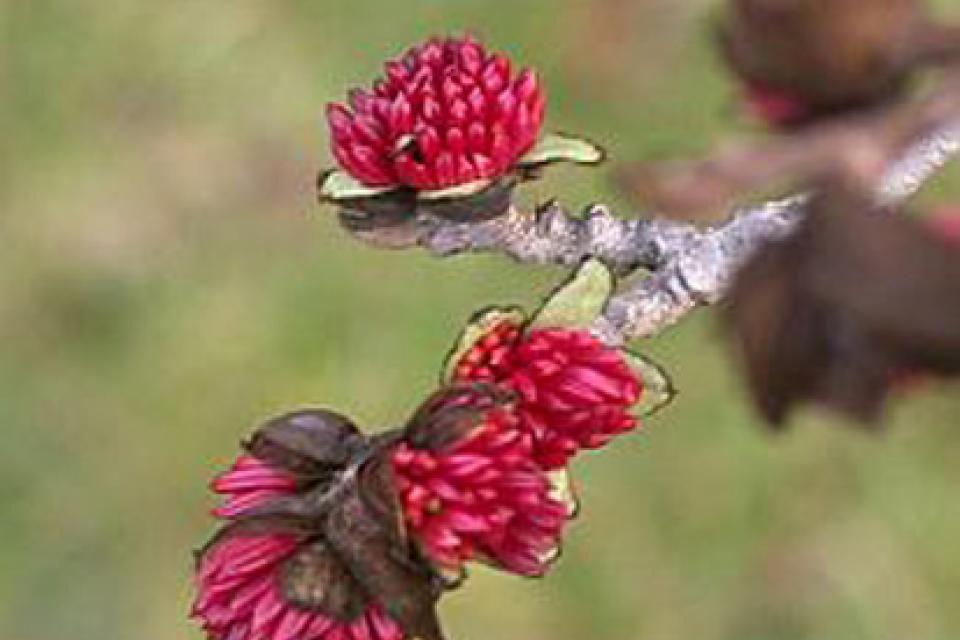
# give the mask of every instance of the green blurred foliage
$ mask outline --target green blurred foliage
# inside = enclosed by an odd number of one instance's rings
[[[186,617],[191,591],[191,550],[210,533],[208,479],[234,456],[237,443],[259,419],[303,403],[336,406],[372,428],[398,423],[435,382],[439,360],[471,310],[495,302],[532,303],[563,275],[559,270],[518,266],[498,257],[464,257],[440,263],[421,255],[377,252],[350,242],[312,198],[313,175],[328,161],[321,107],[374,75],[381,60],[428,34],[468,29],[542,71],[551,93],[550,124],[604,141],[618,160],[693,152],[743,125],[709,45],[709,3],[690,0],[347,0],[109,2],[105,0],[7,0],[0,3],[0,531],[0,636],[6,640],[154,640],[201,636]],[[570,530],[565,559],[547,581],[532,583],[477,570],[469,586],[446,600],[443,609],[454,638],[773,640],[946,639],[960,636],[960,512],[953,501],[960,482],[960,408],[955,389],[932,388],[896,407],[889,433],[866,437],[818,415],[805,415],[786,436],[772,437],[758,427],[707,311],[662,338],[643,345],[673,371],[683,396],[641,434],[577,462],[584,515]],[[556,194],[573,208],[597,199],[624,205],[609,188],[607,173],[569,169],[525,192],[530,204]],[[930,189],[930,202],[960,197],[960,180],[955,169]]]

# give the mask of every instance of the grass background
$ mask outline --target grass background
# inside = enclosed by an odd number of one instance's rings
[[[10,640],[166,640],[201,637],[186,615],[191,593],[190,553],[212,530],[206,481],[235,455],[237,442],[261,419],[292,406],[315,403],[338,407],[372,428],[399,423],[434,382],[440,358],[472,309],[495,302],[532,303],[564,275],[556,269],[523,267],[493,256],[434,261],[422,255],[376,252],[349,241],[313,198],[313,175],[329,161],[321,107],[374,75],[381,60],[428,34],[469,29],[543,73],[551,95],[549,125],[602,139],[618,160],[693,152],[738,128],[733,93],[707,46],[709,2],[690,0],[302,0],[0,1],[0,638]],[[671,369],[684,395],[645,432],[577,462],[584,516],[569,532],[565,558],[548,580],[533,583],[477,570],[467,587],[444,601],[443,612],[454,638],[643,640],[955,639],[960,633],[959,404],[955,388],[933,389],[896,407],[890,431],[872,438],[808,413],[782,438],[758,429],[707,312],[660,338],[642,345]],[[570,169],[524,191],[530,204],[556,194],[573,209],[599,199],[621,205],[605,173]],[[953,168],[923,196],[933,203],[960,197],[960,173]]]

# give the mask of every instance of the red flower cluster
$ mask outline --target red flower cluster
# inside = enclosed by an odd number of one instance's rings
[[[298,538],[285,534],[270,534],[246,537],[233,537],[217,542],[201,559],[196,580],[198,593],[192,614],[202,621],[205,631],[213,638],[220,640],[258,640],[265,637],[274,640],[403,640],[404,636],[397,624],[378,606],[370,606],[365,614],[347,625],[318,612],[299,609],[286,602],[280,591],[277,577],[280,569],[299,547]],[[212,485],[215,491],[225,496],[224,504],[213,513],[222,518],[236,517],[274,498],[295,494],[296,483],[292,477],[250,456],[241,456],[229,471],[217,478]]]
[[[330,104],[327,111],[333,153],[342,168],[360,182],[371,187],[408,187],[418,190],[437,190],[504,175],[536,141],[544,119],[546,98],[535,74],[527,69],[514,76],[508,58],[487,52],[475,39],[467,38],[434,39],[412,49],[400,58],[386,63],[386,76],[375,83],[372,91],[356,90],[350,93],[349,105]]]
[[[432,560],[444,568],[458,570],[467,560],[484,559],[507,571],[528,576],[543,575],[558,548],[561,532],[568,515],[566,505],[550,496],[551,486],[547,476],[532,458],[533,446],[530,436],[518,428],[520,420],[513,412],[498,409],[488,412],[472,433],[441,451],[420,450],[406,443],[399,445],[392,454],[398,489],[408,526]]]
[[[535,460],[545,469],[560,469],[581,449],[598,449],[616,436],[635,429],[638,422],[629,409],[639,401],[642,391],[642,383],[626,363],[620,351],[604,345],[586,331],[558,329],[534,329],[524,333],[519,325],[505,320],[483,336],[455,365],[455,380],[489,382],[507,386],[519,394],[518,411],[521,429],[532,437]]]

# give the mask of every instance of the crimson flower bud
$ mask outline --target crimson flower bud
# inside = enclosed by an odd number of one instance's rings
[[[327,106],[332,151],[341,166],[361,183],[371,187],[408,187],[419,190],[437,190],[502,176],[534,145],[544,120],[545,96],[537,75],[528,68],[514,75],[510,62],[503,54],[490,53],[473,38],[434,39],[409,51],[399,59],[386,63],[386,75],[369,91],[358,89],[351,93],[348,105],[336,103]]]
[[[447,571],[458,572],[466,561],[484,560],[504,570],[526,576],[541,576],[558,553],[562,529],[570,514],[566,504],[553,496],[550,478],[533,459],[533,446],[531,436],[519,429],[520,418],[507,409],[492,409],[483,415],[476,427],[457,440],[441,447],[420,448],[409,442],[401,443],[391,454],[407,525],[430,559]]]
[[[613,289],[613,279],[608,269],[599,261],[588,261],[569,282],[558,289],[531,318],[517,308],[493,308],[476,317],[464,332],[448,360],[444,372],[445,380],[456,382],[480,382],[502,386],[516,393],[519,428],[532,439],[534,458],[540,466],[550,470],[563,468],[579,450],[601,448],[617,436],[638,428],[638,415],[648,415],[668,402],[674,395],[668,377],[654,364],[638,354],[604,344],[590,333],[588,328],[600,313]]]
[[[562,468],[580,449],[595,449],[603,446],[616,436],[634,430],[639,424],[630,410],[640,400],[643,383],[618,350],[605,346],[587,332],[558,329],[536,329],[521,335],[520,327],[505,322],[495,328],[466,353],[457,366],[456,377],[457,381],[480,381],[504,384],[520,395],[518,411],[523,429],[534,441],[537,462],[548,469]]]

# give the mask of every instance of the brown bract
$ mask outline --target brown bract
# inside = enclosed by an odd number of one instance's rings
[[[250,454],[274,467],[288,471],[303,483],[312,485],[320,481],[329,483],[366,444],[366,440],[349,418],[331,411],[318,409],[291,412],[272,419],[262,426],[244,446]]]
[[[327,520],[326,537],[334,551],[345,563],[360,589],[356,595],[358,599],[368,594],[412,637],[427,640],[440,640],[444,637],[434,608],[444,589],[442,581],[406,537],[399,503],[395,492],[391,464],[384,457],[376,457],[361,466],[355,480],[344,485],[341,499],[332,507]]]
[[[435,452],[441,451],[470,436],[482,421],[485,413],[494,408],[509,406],[516,401],[516,396],[512,391],[493,384],[465,382],[446,386],[426,400],[408,422],[404,439],[415,448]]]
[[[782,425],[795,406],[812,400],[871,424],[880,417],[884,401],[900,379],[917,373],[944,376],[960,375],[960,250],[919,222],[873,209],[868,200],[840,191],[827,191],[815,199],[809,216],[793,237],[765,246],[740,272],[726,307],[726,324],[744,365],[752,395],[765,418],[774,426]]]

